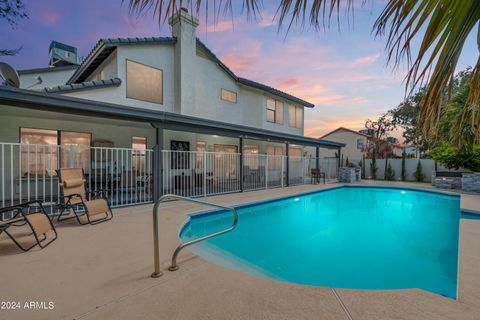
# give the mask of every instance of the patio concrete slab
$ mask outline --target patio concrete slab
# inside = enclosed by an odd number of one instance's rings
[[[477,194],[471,194],[463,193],[461,197],[461,207],[463,211],[472,213],[476,213],[480,214],[480,196]]]
[[[179,257],[180,270],[174,273],[166,271],[171,254],[178,243],[178,230],[186,218],[185,213],[201,210],[205,207],[177,201],[166,203],[160,214],[160,251],[161,265],[165,274],[156,280],[148,277],[153,270],[152,250],[152,205],[114,209],[115,217],[112,221],[95,226],[79,226],[74,223],[63,223],[58,227],[59,239],[45,250],[34,250],[28,253],[20,253],[1,235],[0,240],[0,268],[1,280],[0,301],[37,301],[54,302],[54,310],[0,310],[0,319],[348,319],[349,314],[354,319],[479,319],[480,309],[480,220],[462,220],[461,226],[459,278],[459,301],[449,299],[420,290],[370,291],[336,289],[340,302],[331,289],[285,283],[251,276],[215,265],[184,250]],[[209,201],[227,205],[239,204],[331,187],[336,185],[305,185],[293,187],[208,197]]]

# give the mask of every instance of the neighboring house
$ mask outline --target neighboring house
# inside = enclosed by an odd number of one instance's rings
[[[372,137],[364,133],[358,132],[344,127],[340,127],[319,138],[337,142],[345,144],[345,147],[342,148],[342,155],[345,160],[348,156],[349,161],[353,161],[356,163],[362,160],[364,154],[365,154],[369,141]],[[330,152],[330,156],[335,156],[334,152]]]
[[[2,179],[10,179],[0,191],[0,201],[16,197],[16,193],[55,194],[54,179],[55,169],[64,166],[83,166],[92,184],[110,184],[110,189],[130,190],[126,183],[147,188],[147,176],[153,187],[153,197],[167,191],[187,195],[211,194],[305,182],[305,173],[331,150],[341,150],[342,143],[304,137],[304,108],[314,108],[313,104],[294,96],[260,83],[239,77],[217,58],[195,35],[198,21],[181,9],[170,21],[173,37],[101,39],[80,65],[61,60],[61,54],[56,56],[55,67],[19,71],[21,88],[0,87],[0,154],[8,174]],[[68,50],[67,55],[75,61],[73,48],[55,42],[55,48]],[[43,185],[30,186],[32,177],[43,180]],[[303,157],[319,158],[306,166]]]
[[[349,161],[357,163],[362,160],[363,156],[367,153],[369,144],[374,139],[369,133],[368,129],[357,131],[342,127],[340,127],[319,138],[346,144],[342,149],[342,153],[344,162],[348,156]],[[388,139],[388,143],[390,143],[391,152],[396,156],[401,156],[403,151],[403,147],[397,143],[398,139],[394,138],[392,139]],[[329,156],[334,157],[336,153],[330,152]]]

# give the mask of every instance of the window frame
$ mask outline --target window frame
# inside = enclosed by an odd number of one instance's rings
[[[89,148],[88,153],[88,167],[85,173],[88,175],[91,169],[91,164],[92,158],[91,153],[93,141],[93,136],[92,132],[85,132],[69,130],[51,129],[40,128],[30,127],[23,127],[19,126],[19,131],[18,139],[19,143],[23,148],[23,146],[28,144],[22,142],[22,129],[41,130],[47,131],[56,132],[56,144],[52,145],[56,150],[51,154],[55,154],[56,156],[55,166],[57,170],[62,167],[63,161],[64,161],[63,156],[64,153],[59,150],[59,146],[62,146],[61,141],[61,136],[62,132],[87,134],[90,136],[88,148]],[[22,149],[22,160],[23,158],[23,153],[29,153],[24,151],[22,147]],[[22,177],[25,176],[22,168]],[[40,145],[45,145],[44,143]],[[23,169],[23,163],[22,166]]]
[[[357,138],[356,145],[357,143],[357,150],[362,150],[363,152],[365,145],[365,140],[362,138]],[[361,145],[360,149],[359,146],[359,145]],[[360,144],[358,143],[361,142]]]
[[[238,93],[234,91],[225,88],[221,88],[220,97],[221,100],[224,101],[234,104],[237,104],[238,100]],[[230,93],[235,95],[235,101],[231,101],[229,100],[224,98],[223,93],[224,92]]]
[[[303,128],[304,116],[303,112],[304,114],[303,106],[298,106],[291,104],[287,104],[288,106],[288,118],[289,116],[288,123],[289,127],[294,128],[301,129]],[[299,119],[297,111],[300,110],[301,117],[301,121],[299,126],[297,126]],[[293,127],[291,124],[291,117],[293,117]]]
[[[284,115],[285,104],[283,101],[279,100],[269,97],[267,97],[266,102],[266,120],[267,122],[276,124],[280,125],[284,125],[284,120],[285,122]],[[270,121],[268,115],[269,111],[273,112],[273,121]],[[269,100],[274,102],[274,109],[270,108],[269,105]],[[281,114],[281,123],[278,119],[280,118],[279,115]],[[280,111],[279,109],[281,109],[281,112]]]
[[[164,70],[153,66],[149,65],[133,60],[126,58],[125,61],[125,90],[126,98],[141,101],[148,102],[150,103],[163,105],[164,103],[164,92],[165,94],[164,85]],[[161,71],[161,83],[162,97],[161,102],[131,97],[128,94],[128,62],[136,63],[137,64],[150,68]]]

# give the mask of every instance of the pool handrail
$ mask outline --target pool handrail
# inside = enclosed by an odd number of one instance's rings
[[[166,194],[157,199],[153,208],[153,227],[154,249],[154,271],[151,275],[152,278],[157,278],[164,274],[160,271],[159,250],[159,239],[158,216],[158,210],[161,203],[172,199],[185,201],[227,210],[232,212],[234,220],[230,227],[220,231],[195,239],[182,243],[176,248],[172,257],[171,265],[168,269],[171,271],[175,271],[179,269],[179,267],[176,260],[179,253],[183,248],[194,244],[231,231],[236,227],[238,220],[238,213],[234,207],[225,206],[201,200],[170,194]]]

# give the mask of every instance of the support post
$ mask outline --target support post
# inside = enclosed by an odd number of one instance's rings
[[[244,139],[245,138],[241,137],[239,139],[239,145],[240,159],[239,164],[240,162],[240,171],[239,169],[240,175],[240,191],[243,192],[244,190]]]
[[[338,167],[339,169],[342,165],[342,157],[343,155],[341,153],[341,148],[338,148]]]
[[[160,198],[163,192],[163,159],[162,155],[163,145],[163,128],[156,128],[156,144],[153,150],[153,199],[154,203],[158,198]]]
[[[320,169],[320,159],[319,161],[320,153],[318,145],[316,148],[316,168],[317,170]]]
[[[288,188],[289,184],[289,152],[289,142],[286,142],[286,185]]]

